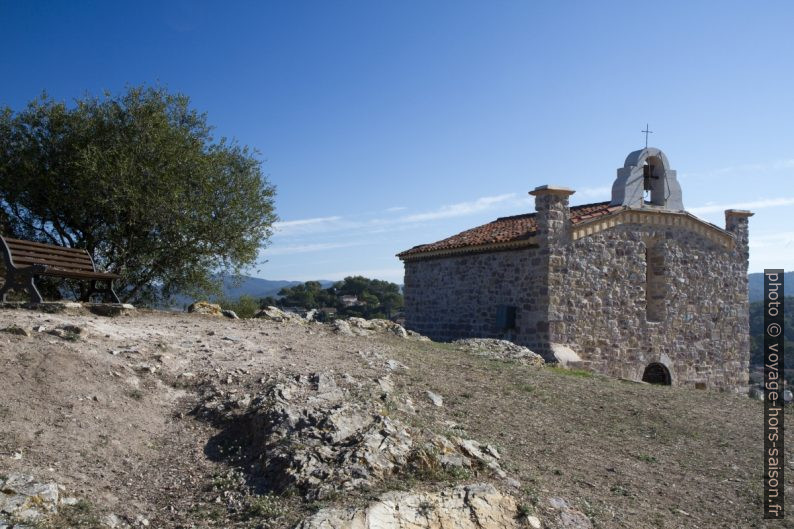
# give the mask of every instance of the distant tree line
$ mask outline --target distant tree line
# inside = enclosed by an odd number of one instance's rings
[[[750,304],[750,324],[751,346],[751,357],[750,361],[751,367],[761,367],[764,363],[764,348],[763,344],[764,340],[764,301],[758,301]],[[785,305],[792,308],[784,312],[784,363],[786,370],[785,377],[789,384],[794,384],[794,297],[785,297],[784,300]]]
[[[276,297],[267,297],[260,300],[260,306],[297,307],[309,310],[327,308],[334,309],[337,315],[343,317],[390,318],[403,307],[403,297],[398,284],[376,279],[370,279],[360,276],[352,276],[325,288],[317,281],[309,281],[302,284],[281,289]]]

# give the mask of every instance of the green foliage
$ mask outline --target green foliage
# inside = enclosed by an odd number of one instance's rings
[[[38,525],[43,529],[55,529],[67,527],[77,529],[81,528],[90,529],[94,529],[102,526],[99,517],[92,504],[86,500],[82,499],[73,505],[66,505],[60,506],[57,513],[50,519]]]
[[[758,301],[750,304],[749,314],[750,322],[751,353],[750,366],[763,366],[764,360],[764,349],[763,345],[764,333],[764,301]],[[784,376],[789,384],[794,384],[794,311],[789,308],[794,306],[794,297],[784,297],[784,303],[789,309],[784,312],[783,336],[784,338],[784,361],[786,368]]]
[[[639,460],[647,463],[651,463],[653,464],[658,463],[658,459],[655,456],[647,454],[640,454],[633,456],[635,457]]]
[[[244,517],[269,520],[275,520],[285,515],[288,511],[287,507],[282,499],[275,495],[267,494],[265,495],[252,497],[247,504]]]
[[[302,307],[306,309],[335,306],[335,295],[328,289],[323,289],[322,285],[317,281],[308,281],[302,284],[281,289],[278,294],[283,297],[277,301],[278,305],[283,306],[287,306]]]
[[[403,307],[403,297],[397,284],[375,279],[370,279],[360,276],[348,277],[328,288],[323,289],[320,283],[316,281],[311,281],[292,287],[285,288],[279,291],[280,299],[266,298],[259,301],[262,306],[271,305],[301,307],[307,309],[315,309],[325,307],[331,307],[335,309],[338,316],[346,317],[355,316],[366,318],[389,318],[398,310]],[[342,300],[346,296],[357,298],[357,304],[349,305]]]
[[[256,260],[260,247],[268,241],[274,220],[274,189],[264,177],[256,153],[225,138],[215,141],[205,115],[190,108],[188,97],[159,88],[132,87],[120,96],[84,97],[71,106],[42,95],[18,112],[0,107],[0,229],[10,236],[87,249],[101,269],[122,274],[118,292],[125,301],[154,302],[178,291],[196,295],[218,291],[220,272],[236,273]]]
[[[750,304],[749,316],[750,320],[751,350],[751,365],[763,365],[764,353],[763,348],[764,326],[764,301],[758,301]],[[783,328],[785,359],[786,365],[794,368],[794,347],[794,310],[790,309],[784,312],[784,323]],[[783,303],[788,307],[794,307],[794,297],[785,297]]]
[[[534,514],[534,510],[532,506],[528,504],[524,503],[518,503],[516,511],[516,517],[520,519],[525,519]]]
[[[260,301],[249,295],[242,295],[236,300],[232,300],[224,298],[219,299],[215,302],[220,305],[222,309],[234,311],[240,318],[253,318],[255,313],[260,309]]]

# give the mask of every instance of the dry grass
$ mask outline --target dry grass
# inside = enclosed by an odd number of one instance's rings
[[[678,528],[767,527],[761,521],[761,486],[762,460],[761,403],[725,393],[636,384],[576,370],[551,367],[535,369],[516,364],[490,361],[431,344],[407,348],[401,361],[412,367],[409,381],[417,396],[426,388],[443,394],[446,407],[439,413],[464,423],[471,437],[496,443],[513,474],[522,482],[522,501],[542,508],[542,499],[556,495],[570,500],[590,518],[596,528]],[[772,527],[794,527],[789,521]],[[785,414],[792,420],[791,408]]]
[[[761,403],[729,394],[627,383],[582,371],[530,367],[468,354],[450,345],[403,340],[393,336],[340,337],[321,325],[304,326],[143,312],[136,317],[113,319],[0,310],[0,327],[72,324],[88,326],[91,334],[75,343],[38,332],[30,338],[0,335],[0,363],[6,383],[0,387],[0,452],[24,451],[23,460],[0,459],[0,473],[20,471],[59,480],[75,496],[90,500],[90,507],[63,512],[72,526],[81,527],[110,512],[133,519],[141,513],[156,527],[292,527],[301,514],[330,505],[364,502],[381,490],[308,504],[295,497],[246,497],[236,512],[217,502],[219,476],[226,476],[231,462],[212,457],[208,449],[218,429],[190,415],[202,383],[211,382],[226,390],[253,393],[262,389],[259,380],[275,372],[305,373],[331,369],[370,379],[383,374],[383,367],[366,364],[369,352],[396,359],[410,368],[392,374],[398,391],[409,393],[419,412],[403,421],[451,434],[449,420],[458,423],[469,437],[498,447],[505,469],[522,483],[517,498],[523,512],[543,515],[548,497],[561,496],[588,515],[596,528],[657,529],[794,527],[790,522],[764,525],[761,519]],[[450,475],[419,464],[414,476],[399,476],[382,488],[441,487],[454,483],[490,480],[486,474]],[[426,389],[442,394],[445,406],[438,408],[427,402]],[[141,362],[158,366],[155,375],[137,370]]]

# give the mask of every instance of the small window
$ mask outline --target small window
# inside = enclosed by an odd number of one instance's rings
[[[499,330],[505,330],[514,329],[516,325],[516,307],[503,305],[497,307],[496,325]]]

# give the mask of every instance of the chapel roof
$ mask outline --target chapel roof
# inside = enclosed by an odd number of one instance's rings
[[[536,213],[524,214],[499,218],[491,222],[462,232],[442,240],[433,243],[416,246],[397,255],[400,259],[416,257],[422,254],[466,249],[487,251],[493,245],[516,243],[529,239],[537,233]],[[570,220],[573,225],[612,213],[623,208],[621,205],[610,206],[610,202],[601,202],[570,207]]]

